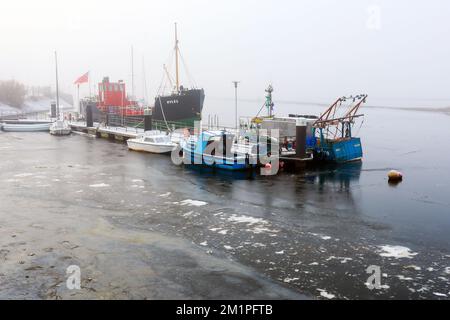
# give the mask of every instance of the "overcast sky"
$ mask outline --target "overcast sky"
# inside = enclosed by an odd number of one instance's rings
[[[162,65],[168,62],[173,46],[173,23],[178,22],[181,49],[190,71],[198,85],[204,87],[208,96],[222,98],[233,97],[232,80],[241,80],[240,97],[259,99],[268,83],[273,83],[278,99],[302,101],[329,101],[340,95],[363,92],[380,99],[450,99],[450,0],[340,0],[226,0],[166,0],[162,1],[134,0],[123,1],[83,0],[72,1],[58,0],[27,1],[23,0],[1,0],[0,9],[0,79],[14,78],[29,85],[54,85],[53,51],[57,50],[59,55],[61,86],[65,91],[74,91],[72,82],[89,69],[95,83],[108,74],[112,80],[124,79],[129,84],[131,76],[130,47],[134,45],[137,96],[142,95],[142,60],[145,56],[149,96],[155,95],[163,74]],[[184,83],[190,85],[184,76]]]

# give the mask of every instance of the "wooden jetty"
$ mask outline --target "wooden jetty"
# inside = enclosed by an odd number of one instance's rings
[[[92,135],[101,138],[109,139],[126,142],[129,139],[134,139],[140,134],[144,134],[144,129],[140,128],[127,127],[105,126],[98,123],[93,123],[93,126],[88,127],[85,122],[70,122],[69,124],[71,128],[74,132],[80,132]]]

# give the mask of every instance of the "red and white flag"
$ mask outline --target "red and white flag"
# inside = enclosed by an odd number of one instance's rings
[[[74,84],[79,85],[85,83],[87,83],[89,80],[89,72],[86,73],[77,79],[74,83]]]

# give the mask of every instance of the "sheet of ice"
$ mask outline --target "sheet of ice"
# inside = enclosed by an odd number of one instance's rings
[[[171,192],[167,192],[167,193],[159,195],[161,197],[167,197],[171,195]]]
[[[233,250],[233,247],[226,245],[223,247],[227,250]]]
[[[412,269],[416,271],[421,271],[422,269],[421,267],[414,265],[411,265],[404,268],[411,269]]]
[[[335,295],[329,293],[325,290],[321,289],[317,289],[320,293],[321,296],[328,299],[334,299],[335,297]]]
[[[268,233],[277,233],[278,231],[266,228],[267,227],[258,227],[258,226],[251,229],[249,229],[245,230],[251,232],[255,234]]]
[[[251,245],[256,248],[259,247],[266,247],[266,245],[261,243],[255,243]]]
[[[442,297],[447,297],[447,295],[442,293],[435,292],[433,293],[435,296]]]
[[[100,184],[94,184],[89,186],[89,187],[94,188],[103,188],[110,187],[110,185],[108,184],[102,183],[98,183]]]
[[[186,213],[185,213],[181,216],[186,217],[187,217],[191,216],[194,212],[195,211],[190,211]]]
[[[314,236],[319,237],[323,240],[331,240],[332,238],[332,237],[325,235],[314,233],[309,233]]]
[[[240,223],[244,223],[250,226],[250,225],[261,224],[267,224],[269,223],[265,220],[260,218],[256,218],[247,216],[242,216],[233,215],[227,219],[229,222]]]
[[[205,202],[196,200],[187,199],[180,202],[180,205],[183,206],[194,206],[198,207],[207,205],[209,203]]]
[[[418,254],[413,252],[408,248],[407,247],[399,246],[383,245],[385,246],[379,246],[380,250],[379,251],[380,256],[384,257],[401,259],[402,258],[406,258],[411,259]]]
[[[335,260],[340,260],[341,263],[344,264],[348,262],[348,261],[352,261],[353,260],[352,258],[344,257],[340,257],[330,256],[330,257],[326,259],[326,261]]]
[[[14,177],[18,178],[29,177],[34,175],[31,173],[20,173],[22,174],[18,174],[14,175]]]
[[[301,279],[299,278],[285,278],[283,281],[286,283],[290,283]]]
[[[381,289],[387,290],[391,288],[390,287],[389,285],[381,285],[380,288]],[[366,282],[365,284],[369,289],[372,288],[373,284]]]

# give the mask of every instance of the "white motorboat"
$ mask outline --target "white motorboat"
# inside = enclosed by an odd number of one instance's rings
[[[50,134],[58,136],[70,135],[71,133],[71,128],[67,122],[62,120],[56,120],[50,127]]]
[[[128,147],[130,150],[161,154],[166,153],[170,153],[176,148],[177,144],[171,141],[171,137],[165,133],[158,130],[151,130],[153,131],[148,131],[141,135],[140,135],[135,139],[131,139],[127,140]]]

